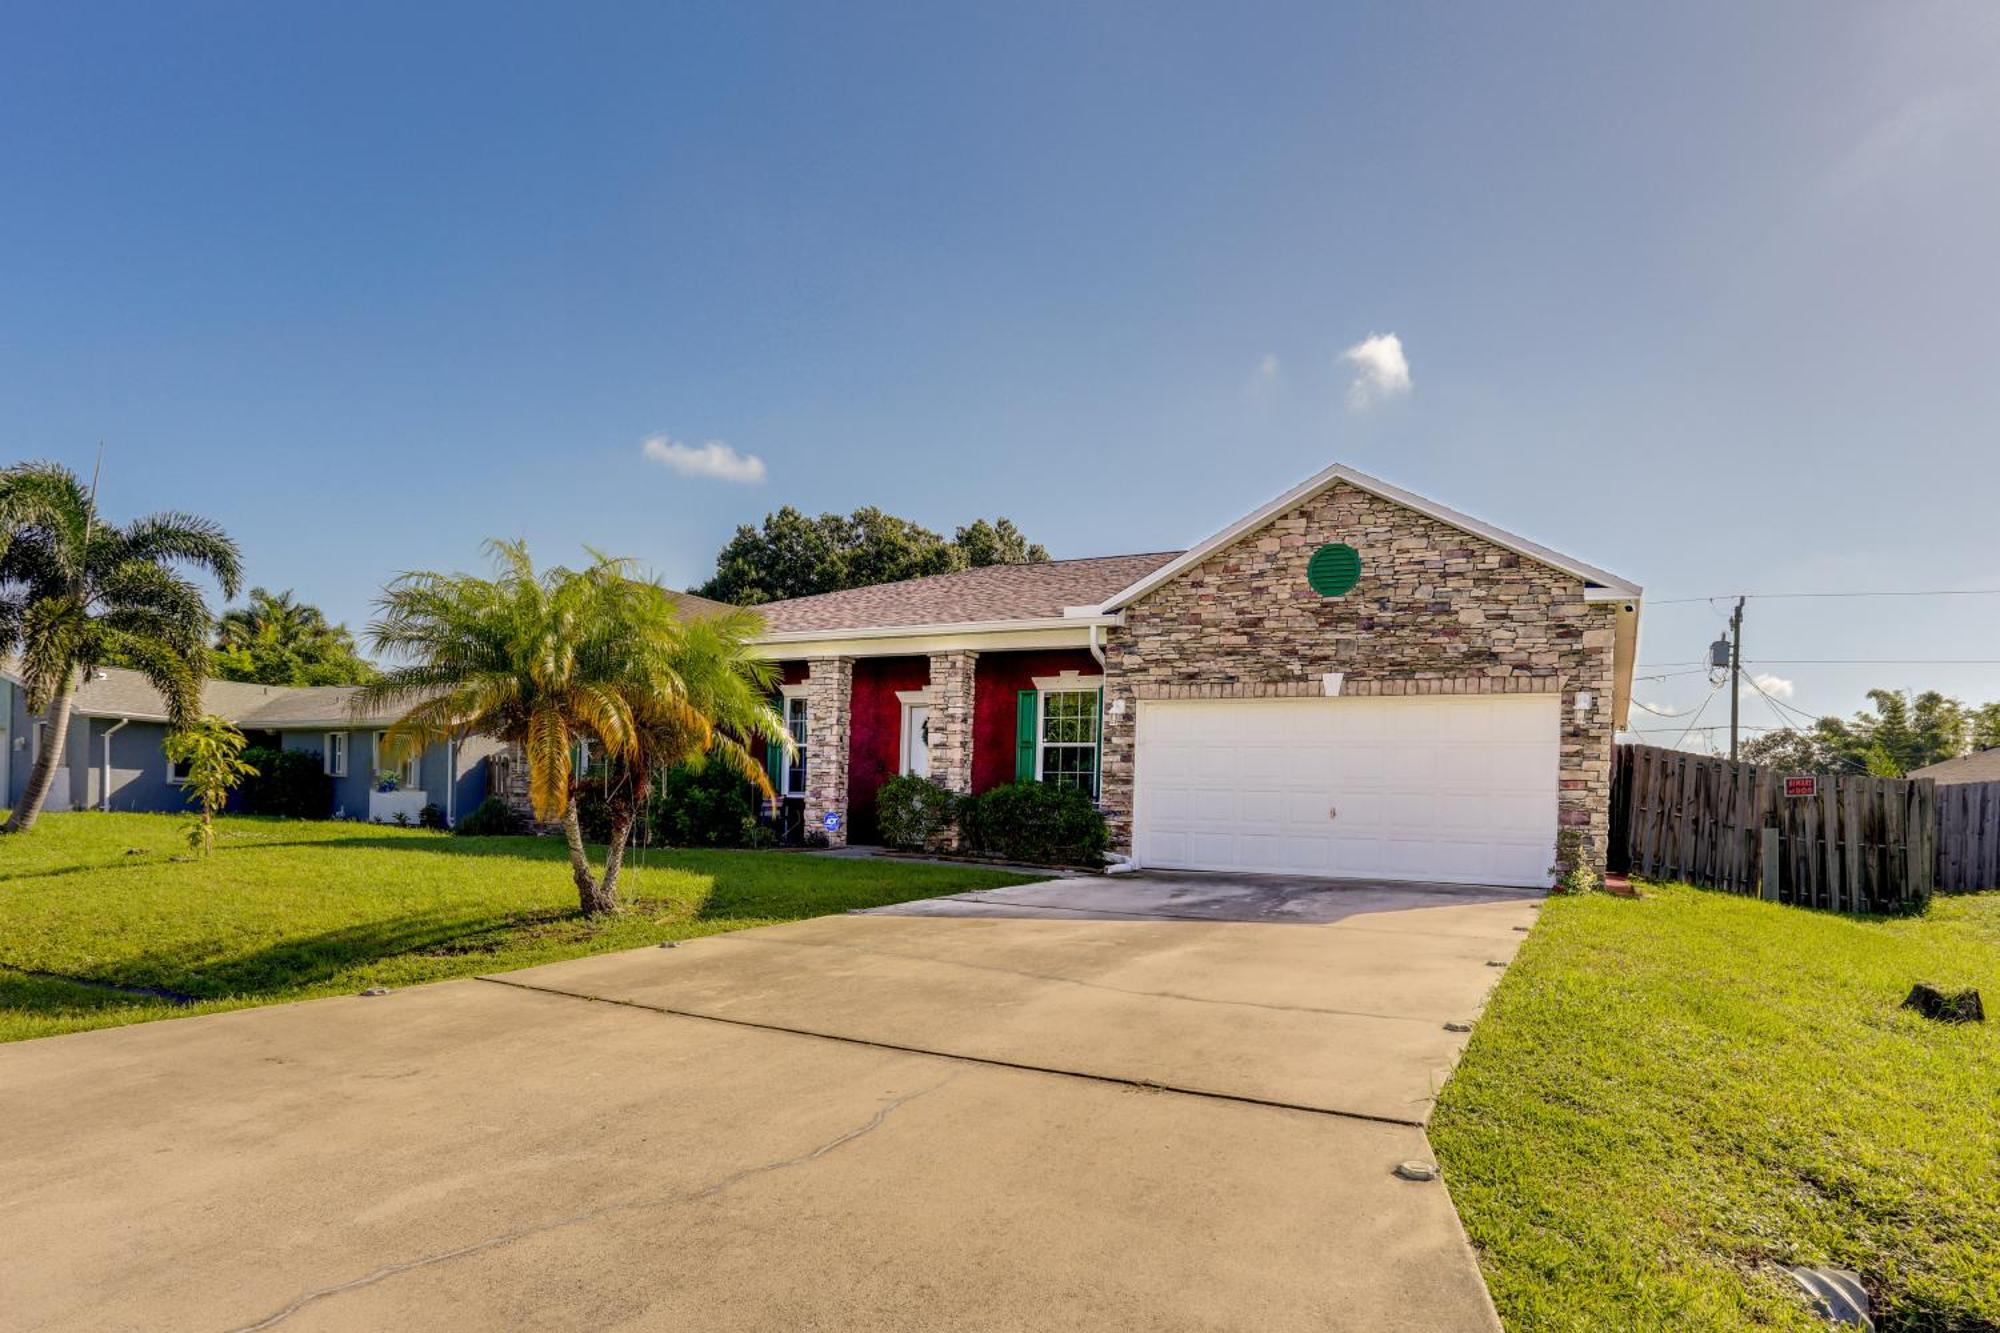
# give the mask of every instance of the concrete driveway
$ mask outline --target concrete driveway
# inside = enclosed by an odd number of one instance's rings
[[[1498,1327],[1443,1186],[1397,1180],[1395,1162],[1430,1156],[1421,1127],[1463,1038],[1443,1024],[1473,1017],[1535,914],[1535,896],[1511,891],[1155,875],[1065,880],[817,920],[400,992],[209,1016],[0,1046],[0,1283],[8,1328],[1489,1329]]]

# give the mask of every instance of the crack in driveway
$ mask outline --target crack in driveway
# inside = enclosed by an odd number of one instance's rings
[[[385,1266],[340,1284],[310,1290],[261,1320],[236,1327],[231,1333],[250,1333],[273,1328],[314,1303],[371,1286],[404,1273],[449,1262],[529,1238],[585,1224],[621,1213],[663,1208],[711,1199],[748,1179],[778,1171],[805,1166],[877,1130],[901,1107],[952,1082],[958,1076],[956,1072],[927,1087],[902,1095],[882,1106],[865,1122],[801,1154],[746,1167],[730,1173],[698,1189],[664,1196],[625,1200],[508,1231],[444,1251]]]

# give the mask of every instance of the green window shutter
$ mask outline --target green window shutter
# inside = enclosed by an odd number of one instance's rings
[[[767,740],[765,759],[765,765],[774,791],[782,798],[786,769],[786,757],[782,743],[776,740]]]
[[[1036,775],[1036,760],[1038,712],[1038,691],[1031,689],[1019,691],[1017,695],[1017,758],[1016,781],[1033,781]]]

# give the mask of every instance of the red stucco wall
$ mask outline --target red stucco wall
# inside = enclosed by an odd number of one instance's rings
[[[1100,675],[1098,663],[1087,649],[982,654],[976,663],[973,757],[973,789],[975,793],[1014,781],[1016,761],[1016,715],[1018,691],[1032,688],[1035,676],[1054,676],[1067,669],[1083,675]]]
[[[847,819],[851,843],[874,843],[880,839],[875,814],[875,794],[882,781],[898,771],[901,748],[901,706],[896,692],[924,688],[929,682],[929,659],[922,657],[860,658],[854,664]]]

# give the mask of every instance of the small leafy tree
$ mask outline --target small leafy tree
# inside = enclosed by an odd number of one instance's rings
[[[214,835],[213,816],[225,806],[230,793],[245,776],[255,776],[258,770],[241,758],[245,740],[241,732],[224,719],[213,715],[203,715],[191,724],[170,734],[164,748],[171,762],[187,767],[185,786],[187,800],[200,804],[199,816],[186,830],[190,849],[204,856],[212,850]]]

